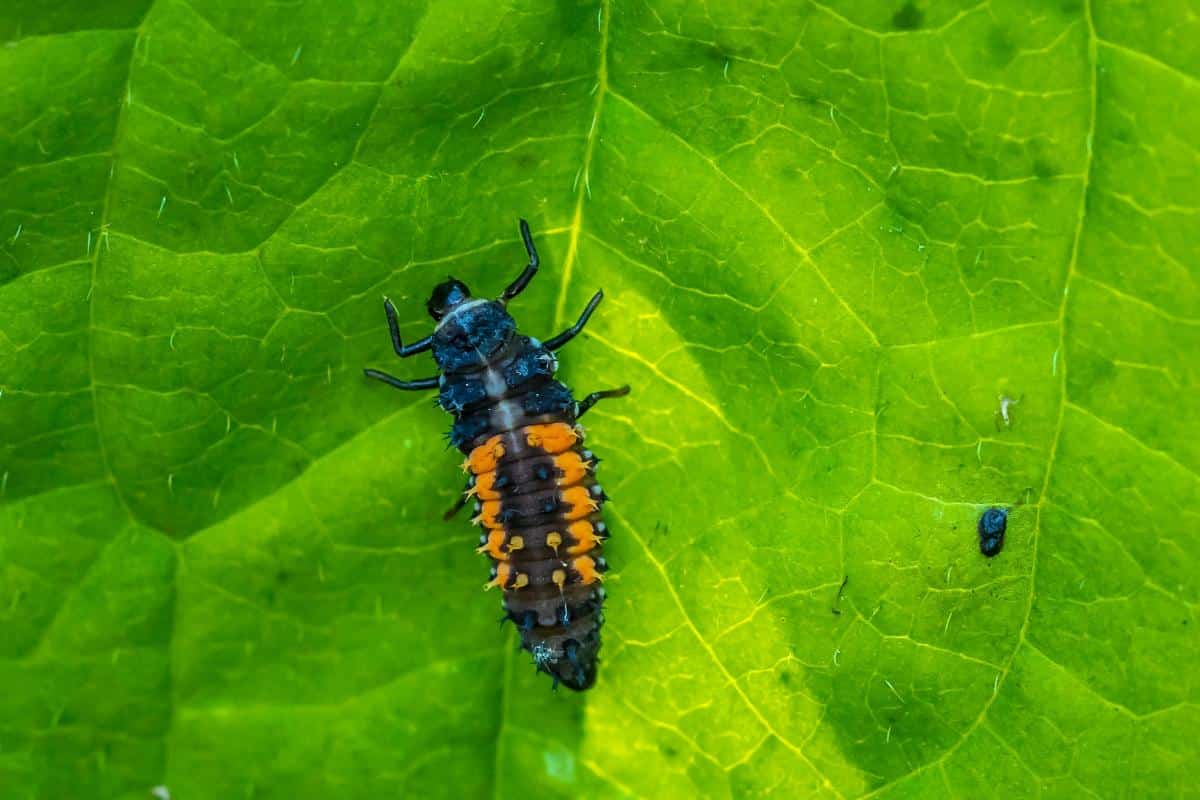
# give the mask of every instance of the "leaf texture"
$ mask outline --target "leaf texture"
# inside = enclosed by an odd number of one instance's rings
[[[142,798],[161,785],[177,798],[576,797],[1180,797],[1193,795],[1198,736],[1197,635],[1200,349],[1200,55],[1195,1],[686,3],[681,0],[248,4],[224,0],[119,0],[107,3],[13,1],[0,11],[0,562],[0,797]],[[585,335],[563,351],[564,374],[580,394],[630,382],[631,397],[603,402],[587,419],[611,508],[610,585],[600,682],[586,695],[553,694],[497,622],[469,526],[439,520],[462,484],[437,408],[361,377],[367,364],[421,378],[433,365],[393,361],[379,298],[397,302],[406,340],[429,331],[423,299],[448,272],[493,296],[521,269],[517,217],[528,217],[544,257],[542,273],[512,308],[525,330],[546,337],[568,325],[597,287],[608,297]],[[990,505],[1011,507],[1006,547],[994,560],[979,555],[975,520]]]

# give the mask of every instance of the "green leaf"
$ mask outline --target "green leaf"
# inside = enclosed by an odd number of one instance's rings
[[[162,785],[176,798],[581,797],[1178,797],[1192,793],[1200,730],[1196,684],[1200,379],[1200,150],[1200,8],[1193,0],[947,3],[918,0],[785,4],[667,1],[244,3],[229,0],[13,1],[0,11],[0,652],[0,797],[143,798]],[[545,337],[568,325],[597,287],[607,298],[585,335],[563,351],[563,375],[581,393],[630,382],[631,397],[603,402],[587,419],[610,504],[612,572],[600,683],[586,694],[553,693],[497,622],[469,525],[439,521],[462,481],[437,408],[362,378],[364,365],[418,378],[433,371],[428,358],[394,361],[379,298],[396,300],[407,340],[429,331],[423,300],[448,271],[491,296],[522,268],[517,217],[530,219],[545,266],[513,310],[529,332]],[[979,555],[975,521],[992,504],[1012,508],[1005,550],[992,560]]]

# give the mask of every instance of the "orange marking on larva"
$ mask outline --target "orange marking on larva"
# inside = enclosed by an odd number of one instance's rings
[[[579,519],[598,509],[598,502],[591,496],[587,487],[581,486],[575,486],[565,490],[561,494],[562,501],[567,504],[568,508],[564,515],[564,519],[570,521]]]
[[[501,496],[499,492],[493,488],[497,475],[495,470],[491,470],[477,475],[474,485],[470,487],[467,493],[468,498],[473,497],[477,497],[483,500],[499,500]]]
[[[487,542],[476,549],[476,553],[487,553],[489,556],[498,561],[506,561],[509,555],[504,551],[503,547],[506,535],[504,529],[493,529],[488,532]]]
[[[548,453],[557,454],[567,450],[580,438],[573,427],[565,423],[548,423],[528,426],[523,429],[527,442],[532,447],[539,447]]]
[[[554,464],[561,474],[556,483],[560,486],[568,486],[578,483],[588,472],[590,467],[577,452],[570,450],[555,457]]]
[[[492,529],[501,527],[497,520],[497,516],[500,512],[500,502],[497,500],[482,502],[480,512],[471,520],[473,524],[481,525],[486,528]]]
[[[500,435],[490,437],[484,444],[473,449],[463,465],[463,469],[477,475],[494,470],[500,458],[502,458],[505,452]]]
[[[603,576],[597,571],[595,561],[589,556],[582,556],[571,561],[571,566],[580,577],[582,583],[586,585],[599,581],[603,581]]]
[[[580,555],[593,549],[601,540],[596,534],[593,524],[585,519],[571,523],[567,530],[575,543],[566,550],[569,555]]]
[[[487,583],[483,587],[485,591],[491,588],[496,587],[507,588],[507,586],[512,570],[509,564],[502,562],[496,565],[496,572],[494,577]]]

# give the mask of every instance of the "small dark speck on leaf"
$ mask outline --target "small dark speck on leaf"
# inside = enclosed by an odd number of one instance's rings
[[[992,507],[987,509],[980,517],[978,525],[979,545],[981,553],[990,558],[998,554],[1002,548],[1007,525],[1008,509]]]
[[[843,580],[840,585],[836,596],[834,606],[830,609],[834,615],[841,615],[840,604],[841,600],[848,582],[848,575],[843,577]]]
[[[894,29],[904,31],[920,29],[924,22],[924,13],[910,1],[898,10],[892,17],[892,24]]]
[[[1017,47],[1006,31],[999,27],[992,27],[987,36],[987,51],[996,66],[1006,66],[1013,61],[1017,54]]]
[[[1036,178],[1043,180],[1047,180],[1055,177],[1059,174],[1059,170],[1045,160],[1039,158],[1033,160],[1032,169]]]
[[[714,64],[719,66],[724,70],[725,65],[729,63],[731,57],[737,55],[728,49],[723,47],[718,44],[708,45],[703,47],[703,52],[706,58]]]

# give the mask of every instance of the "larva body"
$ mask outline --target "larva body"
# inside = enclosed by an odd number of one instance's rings
[[[408,382],[368,369],[367,374],[402,389],[439,388],[438,404],[454,417],[449,441],[467,457],[463,465],[469,476],[463,500],[474,500],[476,515],[472,521],[483,529],[478,550],[492,559],[491,579],[485,586],[501,588],[506,616],[519,627],[522,648],[530,652],[537,667],[570,688],[583,691],[595,682],[604,593],[600,585],[606,565],[601,551],[607,532],[599,511],[606,497],[592,474],[598,460],[585,446],[577,419],[600,399],[627,393],[629,387],[591,394],[580,403],[555,376],[558,363],[553,352],[580,332],[603,295],[598,292],[575,326],[544,343],[519,333],[505,304],[525,287],[539,264],[526,224],[522,220],[522,231],[531,264],[498,300],[472,299],[466,286],[452,278],[436,287],[427,307],[438,324],[432,335],[408,346],[401,344],[393,306],[385,303],[396,353],[403,357],[430,348],[440,371],[438,377]]]

